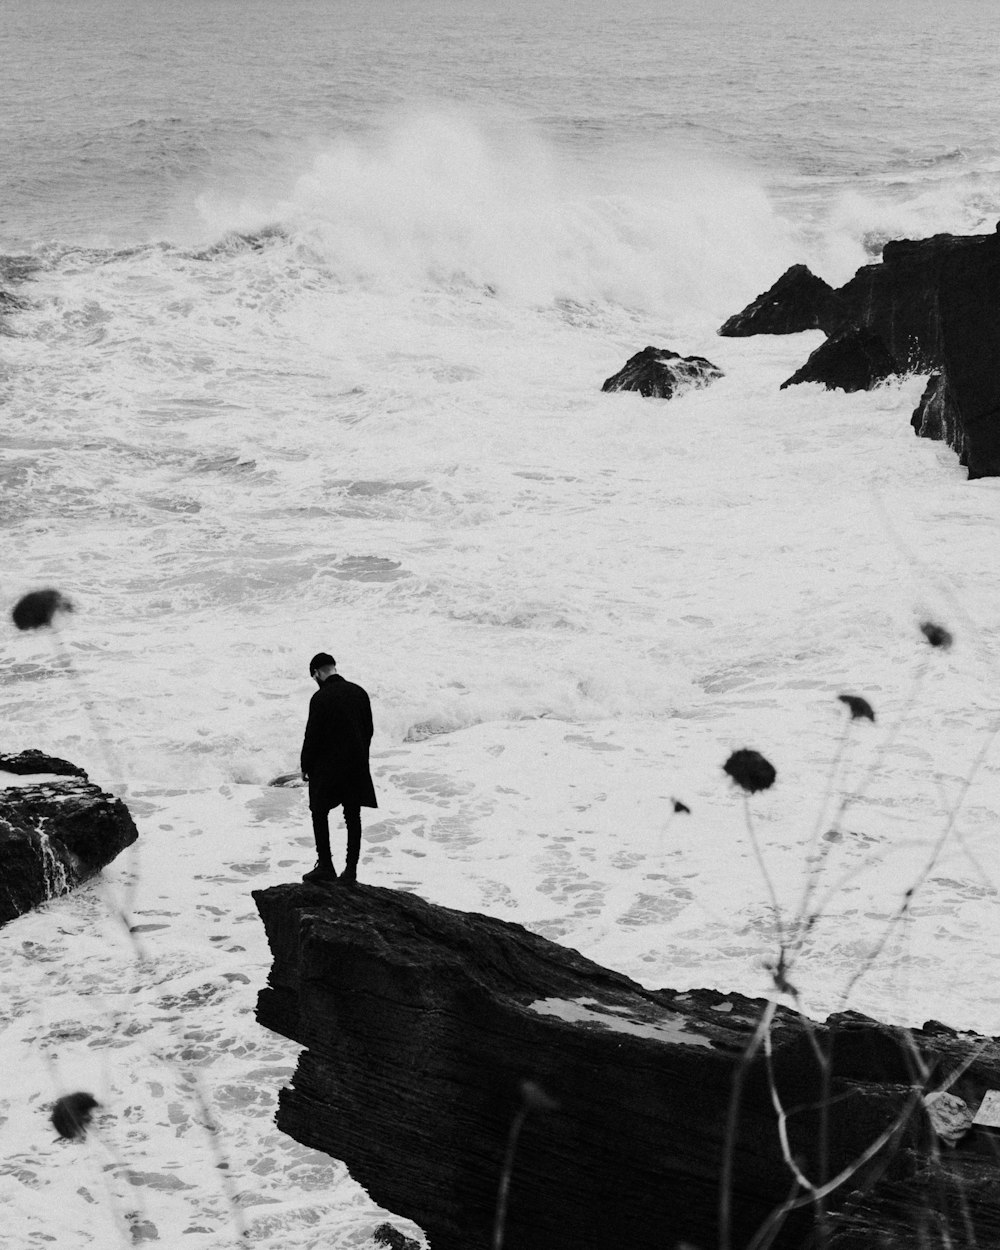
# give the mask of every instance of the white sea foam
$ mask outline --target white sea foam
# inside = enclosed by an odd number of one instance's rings
[[[521,119],[454,109],[416,112],[367,137],[341,136],[312,158],[310,166],[282,196],[270,191],[238,202],[217,193],[202,196],[199,207],[209,232],[254,231],[278,223],[294,231],[338,285],[360,283],[384,290],[476,288],[533,305],[564,298],[585,304],[612,302],[647,310],[706,311],[714,317],[799,258],[792,225],[777,215],[760,178],[746,167],[667,144],[647,151],[609,152],[599,168],[569,163]]]
[[[75,147],[37,207],[36,274],[4,347],[3,597],[54,584],[77,603],[57,634],[8,632],[0,673],[6,751],[31,746],[74,760],[127,797],[141,840],[96,882],[3,929],[0,957],[0,1193],[20,1244],[113,1245],[148,1220],[163,1243],[212,1250],[234,1236],[218,1150],[254,1241],[262,1247],[358,1247],[382,1216],[336,1164],[281,1137],[270,1122],[296,1048],[257,1027],[252,1009],[270,960],[248,889],[295,878],[313,861],[304,793],[265,784],[295,767],[313,652],[327,648],[374,696],[377,810],[366,820],[364,879],[523,923],[647,984],[769,993],[777,940],[774,911],[721,763],[732,749],[751,745],[774,761],[779,783],[750,807],[783,919],[800,905],[810,853],[821,867],[822,918],[789,974],[814,1014],[847,1004],[889,1019],[1000,1031],[1000,998],[983,974],[1000,953],[995,917],[1000,766],[988,747],[996,716],[996,483],[967,483],[951,452],[911,436],[919,377],[856,396],[780,386],[821,338],[719,340],[714,328],[798,260],[841,282],[891,234],[990,228],[997,209],[995,152],[919,128],[996,130],[922,89],[901,112],[881,107],[877,146],[843,101],[874,53],[870,24],[849,30],[840,61],[815,22],[786,58],[770,7],[747,26],[723,80],[684,77],[716,66],[718,16],[673,23],[671,75],[659,64],[654,28],[601,25],[601,57],[564,26],[537,29],[524,64],[487,73],[478,26],[458,61],[429,14],[422,65],[447,50],[451,105],[395,100],[403,48],[348,23],[337,37],[371,54],[360,80],[315,70],[309,11],[271,33],[284,91],[250,135],[243,89],[260,46],[181,5],[159,10],[167,46],[233,49],[234,62],[198,72],[237,119],[227,130],[200,95],[192,119],[132,127],[131,104],[85,93],[98,173],[86,184]],[[646,343],[709,356],[727,376],[668,404],[600,392],[601,382]],[[53,1143],[45,1106],[76,1086],[101,1100],[91,1145]],[[869,697],[879,721],[851,726],[837,788],[864,788],[830,838],[829,766],[845,733],[844,691]],[[954,650],[930,653],[917,627],[928,616],[955,630]],[[492,15],[494,46],[512,47],[507,10]],[[67,129],[51,117],[44,149],[56,161]],[[908,886],[926,875],[904,922],[889,930]],[[971,47],[960,53],[962,90],[975,91]],[[220,1130],[208,1131],[193,1074]],[[409,7],[391,36],[411,38]],[[50,219],[74,224],[53,244]]]

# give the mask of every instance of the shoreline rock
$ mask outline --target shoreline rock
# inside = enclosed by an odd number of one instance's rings
[[[781,384],[780,390],[804,382],[820,382],[828,389],[840,389],[848,393],[871,389],[896,374],[895,364],[881,339],[875,334],[863,328],[845,330],[829,338],[811,353],[804,365]]]
[[[854,1169],[825,1202],[835,1237],[871,1228],[880,1186],[915,1187],[935,1156],[934,1135],[921,1098],[927,1087],[952,1079],[950,1092],[977,1107],[987,1087],[1000,1087],[1000,1044],[961,1037],[940,1026],[911,1035],[851,1013],[807,1025],[793,1011],[776,1007],[770,1031],[771,1059],[743,1060],[767,1004],[720,991],[651,991],[515,924],[432,905],[414,895],[372,887],[284,885],[253,892],[275,961],[258,1001],[259,1023],[304,1046],[292,1082],[280,1095],[277,1126],[298,1141],[342,1160],[377,1203],[418,1223],[436,1250],[485,1250],[491,1243],[498,1187],[516,1124],[518,1133],[509,1183],[505,1244],[524,1250],[601,1250],[620,1245],[719,1245],[720,1178],[731,1142],[731,1221],[734,1246],[746,1245],[775,1211],[782,1211],[773,1245],[780,1250],[802,1250],[810,1241],[816,1212],[808,1199],[783,1209],[796,1184],[783,1152],[769,1078],[789,1115],[784,1125],[797,1168],[818,1179]],[[741,1089],[733,1136],[726,1133],[737,1072]],[[816,1046],[831,1057],[826,1077],[817,1061]],[[856,1242],[830,1239],[831,1250],[852,1250]],[[987,1192],[986,1217],[999,1208]],[[885,1134],[885,1148],[864,1155]]]
[[[66,893],[96,874],[139,836],[125,804],[90,782],[85,771],[69,762],[33,750],[16,754],[0,754],[0,926],[53,898]]]
[[[943,234],[920,240],[898,240],[885,244],[881,262],[861,267],[850,281],[832,293],[834,307],[844,310],[839,325],[823,326],[834,342],[852,331],[878,339],[892,364],[890,376],[932,372],[943,380],[930,397],[926,391],[913,426],[919,437],[942,438],[957,452],[971,479],[1000,476],[1000,233],[987,235],[960,236]],[[773,289],[726,322],[720,333],[733,323],[753,326],[762,313],[757,307],[770,294],[779,300],[767,313],[775,325],[784,317],[793,325],[797,309],[794,283],[783,296],[780,279]],[[823,356],[822,346],[788,382],[817,381],[829,387],[839,387],[842,365],[835,351]],[[871,385],[877,385],[885,362],[872,372]]]
[[[745,337],[760,334],[781,335],[820,329],[830,335],[845,320],[846,310],[831,286],[801,263],[790,267],[767,291],[762,293],[743,310],[729,318],[718,331],[721,337]]]

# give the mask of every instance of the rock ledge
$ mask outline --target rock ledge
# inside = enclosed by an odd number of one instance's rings
[[[259,1022],[304,1046],[292,1084],[281,1092],[277,1125],[297,1140],[343,1160],[378,1203],[420,1224],[435,1250],[483,1250],[490,1245],[498,1187],[513,1126],[520,1128],[510,1181],[505,1245],[523,1250],[605,1250],[612,1246],[689,1244],[707,1249],[719,1244],[720,1179],[731,1142],[732,1245],[743,1247],[780,1210],[773,1246],[799,1250],[811,1237],[816,1211],[796,1186],[783,1151],[767,1066],[759,1052],[749,1064],[742,1060],[766,1004],[719,991],[651,991],[515,924],[432,905],[413,895],[371,887],[283,885],[253,893],[275,958],[267,986],[258,997]],[[879,1184],[893,1187],[893,1218],[909,1226],[879,1247],[912,1250],[915,1220],[928,1211],[926,1173],[939,1157],[921,1098],[924,1090],[957,1074],[950,1091],[976,1107],[987,1087],[1000,1087],[1000,1045],[937,1027],[912,1036],[849,1013],[807,1029],[796,1013],[777,1008],[770,1030],[774,1090],[787,1110],[788,1147],[802,1172],[818,1179],[853,1167],[848,1181],[827,1198],[831,1250],[848,1250],[877,1223]],[[1000,1214],[995,1182],[962,1215],[984,1231]],[[726,1134],[736,1072],[742,1084],[735,1133]],[[996,1166],[995,1161],[956,1153],[963,1167]],[[903,1191],[912,1196],[912,1219],[898,1213]],[[828,1077],[820,1071],[816,1048],[830,1056]],[[866,1160],[865,1152],[885,1134],[884,1145]]]

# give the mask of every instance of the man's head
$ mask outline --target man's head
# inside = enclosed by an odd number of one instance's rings
[[[334,658],[327,653],[318,653],[309,661],[309,668],[310,674],[318,684],[322,684],[324,680],[336,671],[336,663]]]

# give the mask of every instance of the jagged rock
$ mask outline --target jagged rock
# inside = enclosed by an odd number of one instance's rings
[[[849,392],[872,389],[875,385],[896,373],[894,361],[879,337],[866,329],[848,329],[828,339],[812,352],[805,364],[781,385],[781,389],[804,382],[820,382],[829,389],[839,389]]]
[[[885,244],[881,262],[861,267],[849,282],[833,293],[845,316],[836,337],[851,328],[873,335],[891,359],[893,373],[934,372],[945,378],[941,413],[915,423],[918,432],[930,437],[943,436],[968,468],[969,479],[1000,475],[1000,234],[966,236],[938,235],[922,240],[899,240]],[[807,362],[808,379],[801,370],[788,381],[813,380],[840,387],[841,358],[835,353]],[[885,377],[883,361],[871,371],[872,386]],[[860,365],[854,377],[865,373]]]
[[[697,356],[683,357],[670,350],[649,346],[631,357],[619,372],[606,379],[602,387],[603,392],[626,391],[637,391],[644,396],[668,399],[686,390],[705,387],[724,375],[722,370],[703,357]]]
[[[917,436],[944,441],[957,452],[961,465],[967,465],[968,457],[965,434],[960,417],[951,398],[946,377],[938,372],[930,376],[920,400],[911,417],[911,424]]]
[[[4,924],[45,901],[65,893],[104,867],[139,836],[126,806],[88,781],[85,771],[66,761],[30,751],[14,755],[0,754],[0,924]]]
[[[414,1239],[406,1236],[389,1223],[383,1223],[376,1228],[372,1235],[372,1240],[377,1246],[386,1247],[390,1250],[420,1250],[420,1243]]]
[[[956,284],[963,285],[998,250],[997,236],[957,236],[944,234],[921,240],[898,240],[885,244],[881,262],[861,267],[850,281],[835,293],[846,308],[849,323],[869,329],[883,341],[900,374],[925,371],[944,364],[946,307],[941,300]],[[971,323],[966,328],[976,332],[977,311],[970,307]],[[986,314],[988,310],[982,306],[977,314]]]
[[[811,1242],[814,1206],[793,1183],[763,1055],[743,1061],[766,1004],[713,991],[650,991],[514,924],[434,906],[413,895],[370,887],[284,885],[254,892],[274,958],[268,985],[259,996],[258,1020],[304,1047],[291,1086],[280,1093],[277,1126],[300,1142],[341,1159],[376,1202],[417,1222],[435,1250],[484,1250],[492,1244],[498,1190],[512,1140],[504,1244],[522,1250],[601,1250],[621,1246],[719,1246],[720,1179],[731,1156],[731,1245],[744,1246],[773,1217],[775,1250],[803,1250]],[[935,1147],[922,1096],[945,1083],[973,1108],[1000,1079],[1000,1044],[938,1028],[912,1036],[850,1013],[805,1028],[797,1014],[777,1007],[769,1031],[774,1089],[787,1113],[784,1128],[795,1166],[811,1178],[850,1176],[824,1199],[828,1215],[837,1216],[870,1183],[919,1187]],[[981,1194],[984,1229],[998,1209],[995,1161],[992,1182]],[[740,1086],[732,1135],[727,1132],[736,1075]],[[846,1236],[861,1218],[846,1215],[836,1228]],[[824,1077],[815,1048],[831,1057]],[[968,1134],[949,1154],[963,1158]],[[865,1154],[885,1134],[884,1147]]]
[[[717,332],[722,336],[739,337],[761,334],[784,335],[820,328],[828,334],[843,322],[846,310],[831,286],[813,273],[803,263],[792,266],[766,291],[740,312],[730,317]]]

